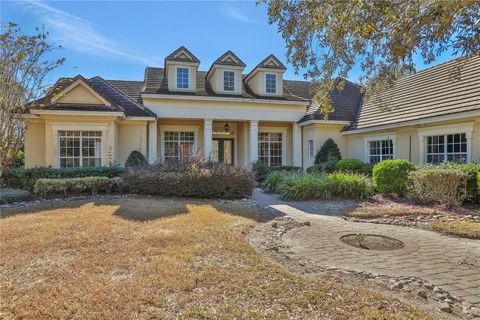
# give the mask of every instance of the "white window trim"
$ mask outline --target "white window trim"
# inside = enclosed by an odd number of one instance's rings
[[[396,159],[396,134],[392,133],[390,134],[376,135],[364,136],[364,147],[365,163],[370,163],[370,153],[369,142],[373,141],[377,141],[388,140],[388,139],[392,140],[393,150],[393,159]]]
[[[307,143],[308,153],[309,159],[314,159],[315,157],[315,140],[311,139],[309,139],[308,141],[307,139]],[[314,148],[310,149],[310,142],[312,143],[312,147]],[[312,153],[309,152],[312,151]]]
[[[426,163],[427,145],[426,141],[427,137],[432,136],[444,135],[459,134],[465,133],[467,141],[467,162],[472,162],[472,135],[474,127],[474,122],[469,122],[467,123],[463,123],[447,125],[431,127],[422,129],[417,129],[419,139],[420,155],[420,160],[422,163]]]
[[[286,165],[286,154],[287,156],[286,149],[288,144],[287,143],[287,128],[285,127],[259,127],[258,132],[258,134],[263,133],[281,133],[282,135],[282,165]],[[257,138],[257,150],[260,142]],[[260,157],[260,153],[258,153],[258,160]]]
[[[191,91],[192,85],[192,75],[191,68],[188,66],[181,65],[177,65],[175,66],[174,67],[174,78],[175,90],[184,91]],[[179,68],[183,68],[188,70],[188,88],[180,88],[178,87],[177,78],[177,69]]]
[[[193,152],[194,156],[197,153],[198,149],[198,138],[199,126],[186,126],[164,125],[166,126],[160,125],[161,143],[160,158],[162,163],[165,162],[165,132],[194,132],[194,148]]]
[[[235,93],[236,91],[236,85],[237,79],[236,72],[233,70],[223,70],[222,73],[222,92],[227,93]],[[233,84],[233,90],[225,90],[225,73],[228,72],[233,72],[234,77]]]
[[[271,72],[265,72],[264,75],[264,94],[267,95],[278,95],[279,89],[279,85],[278,87],[279,82],[279,78],[277,73]],[[274,75],[275,77],[275,89],[276,89],[274,93],[271,93],[267,92],[267,75]]]
[[[60,136],[58,133],[60,131],[80,131],[80,132],[84,131],[88,131],[101,132],[102,134],[100,137],[100,160],[101,162],[99,167],[105,166],[107,164],[105,164],[103,159],[104,139],[104,135],[103,131],[99,130],[86,129],[82,130],[57,130],[57,147],[56,146],[57,151],[56,164],[58,168],[61,168],[61,162],[60,139],[63,138],[69,138],[69,136]],[[78,167],[72,167],[75,168],[83,168],[83,144],[82,140],[83,136],[81,134],[80,136],[76,136],[81,139],[80,140],[79,151],[79,157],[78,155],[80,166]],[[68,158],[72,158],[73,157],[68,157]],[[93,137],[96,138],[98,137]]]
[[[54,155],[55,155],[55,167],[60,169],[60,140],[58,135],[58,131],[102,131],[101,140],[101,162],[102,166],[107,165],[107,158],[106,143],[108,123],[63,123],[51,122],[51,130],[52,136],[51,136]],[[112,160],[115,162],[116,158]]]

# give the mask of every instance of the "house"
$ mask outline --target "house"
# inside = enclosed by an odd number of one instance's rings
[[[312,165],[316,154],[326,139],[331,138],[336,141],[344,158],[356,158],[368,162],[378,162],[385,159],[400,158],[418,162],[438,163],[444,160],[463,161],[480,161],[480,57],[450,61],[399,80],[394,88],[378,98],[363,102],[361,89],[357,84],[347,81],[344,90],[332,92],[331,97],[335,110],[328,120],[324,119],[312,101],[311,84],[305,81],[290,81],[283,78],[286,67],[273,55],[268,56],[246,74],[246,64],[233,52],[228,51],[215,60],[207,72],[198,70],[200,60],[184,46],[166,56],[163,68],[146,67],[144,81],[106,80],[98,76],[88,79],[81,76],[59,79],[51,93],[34,103],[25,116],[28,122],[25,140],[26,166],[78,167],[117,164],[123,165],[131,151],[138,150],[152,162],[183,159],[197,155],[228,164],[247,165],[259,159],[271,165],[292,165],[306,168]],[[460,77],[453,77],[460,62],[462,67]]]

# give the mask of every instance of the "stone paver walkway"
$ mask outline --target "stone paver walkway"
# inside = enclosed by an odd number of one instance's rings
[[[480,241],[476,240],[462,239],[445,236],[434,232],[414,228],[386,225],[349,222],[334,216],[332,212],[322,215],[322,202],[318,202],[316,206],[310,204],[306,207],[298,202],[285,202],[272,195],[256,190],[253,197],[263,207],[269,207],[283,214],[291,216],[300,221],[310,221],[312,226],[293,229],[284,234],[283,239],[284,243],[289,246],[291,254],[302,256],[324,267],[332,266],[357,271],[366,271],[389,276],[401,276],[418,277],[433,284],[447,291],[451,294],[472,304],[480,304]],[[366,250],[353,247],[345,244],[340,240],[341,236],[352,233],[377,234],[391,237],[401,241],[406,245],[402,249],[387,251]],[[327,212],[331,207],[331,203],[327,203]]]

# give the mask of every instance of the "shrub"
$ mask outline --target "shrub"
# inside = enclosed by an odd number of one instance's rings
[[[327,176],[325,181],[326,195],[329,196],[349,198],[362,199],[367,198],[371,193],[371,188],[365,176],[360,174],[345,173],[341,172],[337,172]]]
[[[315,164],[314,166],[307,168],[307,173],[318,174],[324,174],[331,173],[335,171],[336,163],[336,161],[328,161],[319,164]]]
[[[24,189],[33,192],[36,181],[43,178],[50,179],[71,178],[75,178],[95,176],[102,176],[112,178],[121,176],[123,173],[123,168],[116,166],[111,166],[107,167],[95,167],[73,168],[53,168],[49,167],[21,168],[10,168],[6,170],[2,177],[2,184],[14,188]]]
[[[274,193],[278,191],[280,184],[281,184],[288,173],[281,171],[274,171],[269,174],[268,175],[265,180],[262,184],[262,186],[266,191]]]
[[[380,192],[386,194],[391,194],[404,195],[408,189],[409,175],[410,172],[415,170],[415,167],[410,161],[397,159],[398,160],[385,160],[375,165],[373,169],[373,175],[372,177],[375,188]]]
[[[318,165],[319,164],[329,161],[334,162],[341,160],[341,154],[339,149],[337,145],[334,141],[334,140],[330,138],[325,141],[325,142],[321,148],[316,154],[314,163]]]
[[[75,194],[84,194],[86,193],[96,195],[99,193],[110,193],[116,191],[120,191],[121,181],[122,179],[118,177],[114,178],[102,177],[85,177],[83,178],[50,179],[39,179],[36,181],[34,189],[36,194],[40,194],[45,197],[53,194],[65,196]]]
[[[257,160],[253,165],[252,169],[255,175],[255,180],[258,182],[262,182],[266,179],[267,175],[271,172],[271,170],[267,163],[261,160]]]
[[[14,202],[25,201],[29,199],[30,198],[30,194],[28,191],[20,189],[13,189],[8,188],[4,189],[0,189],[0,204],[10,203]]]
[[[272,166],[270,167],[270,171],[274,171],[289,172],[295,172],[299,173],[303,170],[302,169],[301,167],[286,165],[283,165],[279,166]]]
[[[367,174],[368,170],[366,165],[363,161],[356,159],[344,159],[338,161],[335,166],[336,171],[354,173],[363,174]]]
[[[139,166],[143,166],[148,164],[148,162],[142,153],[134,150],[134,151],[131,152],[125,163],[125,167],[132,167]]]
[[[480,171],[480,163],[460,163],[448,162],[444,162],[438,165],[428,164],[419,164],[418,167],[420,169],[432,169],[434,168],[459,170],[467,174],[467,195],[466,200],[476,202],[480,202],[480,187],[477,182],[477,176]]]
[[[321,199],[325,197],[325,178],[323,175],[307,174],[302,174],[294,173],[288,175],[284,177],[283,181],[279,188],[280,195],[282,199],[289,200],[308,200]]]
[[[415,199],[425,203],[443,203],[454,206],[460,206],[467,195],[467,173],[461,171],[456,169],[440,169],[427,169],[410,172],[411,185],[410,188],[410,195]]]
[[[168,196],[206,198],[213,198],[234,199],[247,197],[251,195],[253,189],[254,177],[253,172],[244,168],[231,166],[215,163],[206,163],[198,161],[193,161],[182,163],[173,163],[165,165],[159,164],[135,169],[131,168],[127,170],[124,179],[131,192],[135,193]]]

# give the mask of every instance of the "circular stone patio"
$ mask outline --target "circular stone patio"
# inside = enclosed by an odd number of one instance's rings
[[[365,271],[394,277],[398,276],[417,277],[443,289],[451,294],[472,304],[480,304],[480,241],[450,237],[433,232],[414,228],[377,224],[349,222],[331,215],[322,215],[322,205],[320,201],[315,209],[309,211],[301,203],[281,201],[276,197],[257,190],[254,195],[255,200],[259,202],[260,206],[270,208],[301,221],[310,221],[310,226],[291,229],[283,235],[283,243],[289,247],[288,251],[293,255],[304,257],[323,267],[333,267],[359,271]],[[380,235],[400,240],[403,244],[403,248],[392,250],[369,250],[354,247],[343,242],[340,238],[346,235],[358,233]]]

